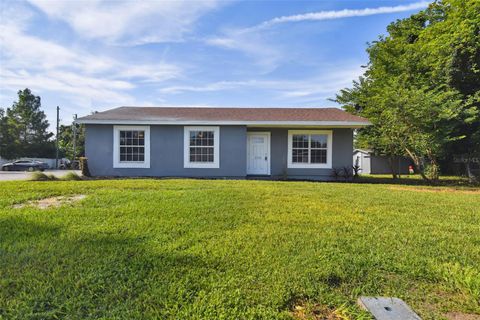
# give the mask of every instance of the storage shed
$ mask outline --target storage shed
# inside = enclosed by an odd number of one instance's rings
[[[392,174],[392,169],[389,162],[389,157],[380,155],[375,155],[372,150],[356,149],[353,152],[353,163],[354,165],[358,164],[361,169],[360,174]],[[412,164],[409,158],[403,157],[397,157],[393,164],[393,169],[399,174],[408,174],[409,172],[408,168]]]

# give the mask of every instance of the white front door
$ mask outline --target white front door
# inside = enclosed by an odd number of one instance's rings
[[[270,175],[270,132],[247,132],[247,174],[252,175]]]

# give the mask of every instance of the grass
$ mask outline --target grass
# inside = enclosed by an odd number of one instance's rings
[[[83,181],[1,182],[0,202],[0,318],[11,319],[144,319],[153,318],[176,319],[261,319],[322,318],[327,312],[332,319],[367,319],[367,315],[355,306],[358,295],[400,296],[425,319],[441,319],[447,312],[480,313],[480,189],[374,184],[199,180],[136,180]],[[32,207],[13,209],[13,205],[36,199],[75,194],[88,195],[84,200],[57,208],[43,210]]]
[[[74,172],[69,172],[59,178],[53,174],[48,174],[50,175],[44,174],[46,173],[36,171],[31,174],[30,179],[32,181],[54,181],[58,180],[71,181],[77,181],[82,180],[82,178]]]

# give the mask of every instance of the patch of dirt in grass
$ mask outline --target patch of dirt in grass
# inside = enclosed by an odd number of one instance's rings
[[[292,309],[291,314],[294,319],[309,320],[346,320],[351,319],[341,310],[318,304],[310,305],[306,305],[305,303],[299,302],[294,305]]]
[[[13,205],[13,208],[23,208],[28,206],[32,206],[41,209],[47,209],[52,207],[56,208],[66,204],[70,204],[84,199],[87,195],[81,195],[64,196],[60,196],[47,198],[38,200],[34,200],[23,203]]]
[[[470,190],[466,189],[444,188],[433,189],[427,188],[418,188],[406,187],[393,186],[388,188],[392,190],[407,191],[421,192],[430,193],[450,193],[471,194],[480,194],[480,189],[472,189]]]
[[[480,320],[480,315],[478,314],[470,314],[458,312],[449,312],[445,314],[445,317],[450,320]]]

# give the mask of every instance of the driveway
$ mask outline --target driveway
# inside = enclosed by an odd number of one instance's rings
[[[30,172],[18,171],[10,171],[6,172],[4,171],[0,171],[0,181],[17,180],[27,180],[29,179],[31,174]],[[79,170],[45,170],[44,173],[47,174],[52,174],[57,177],[61,177],[65,175],[69,172],[73,172],[81,176],[81,171]]]

